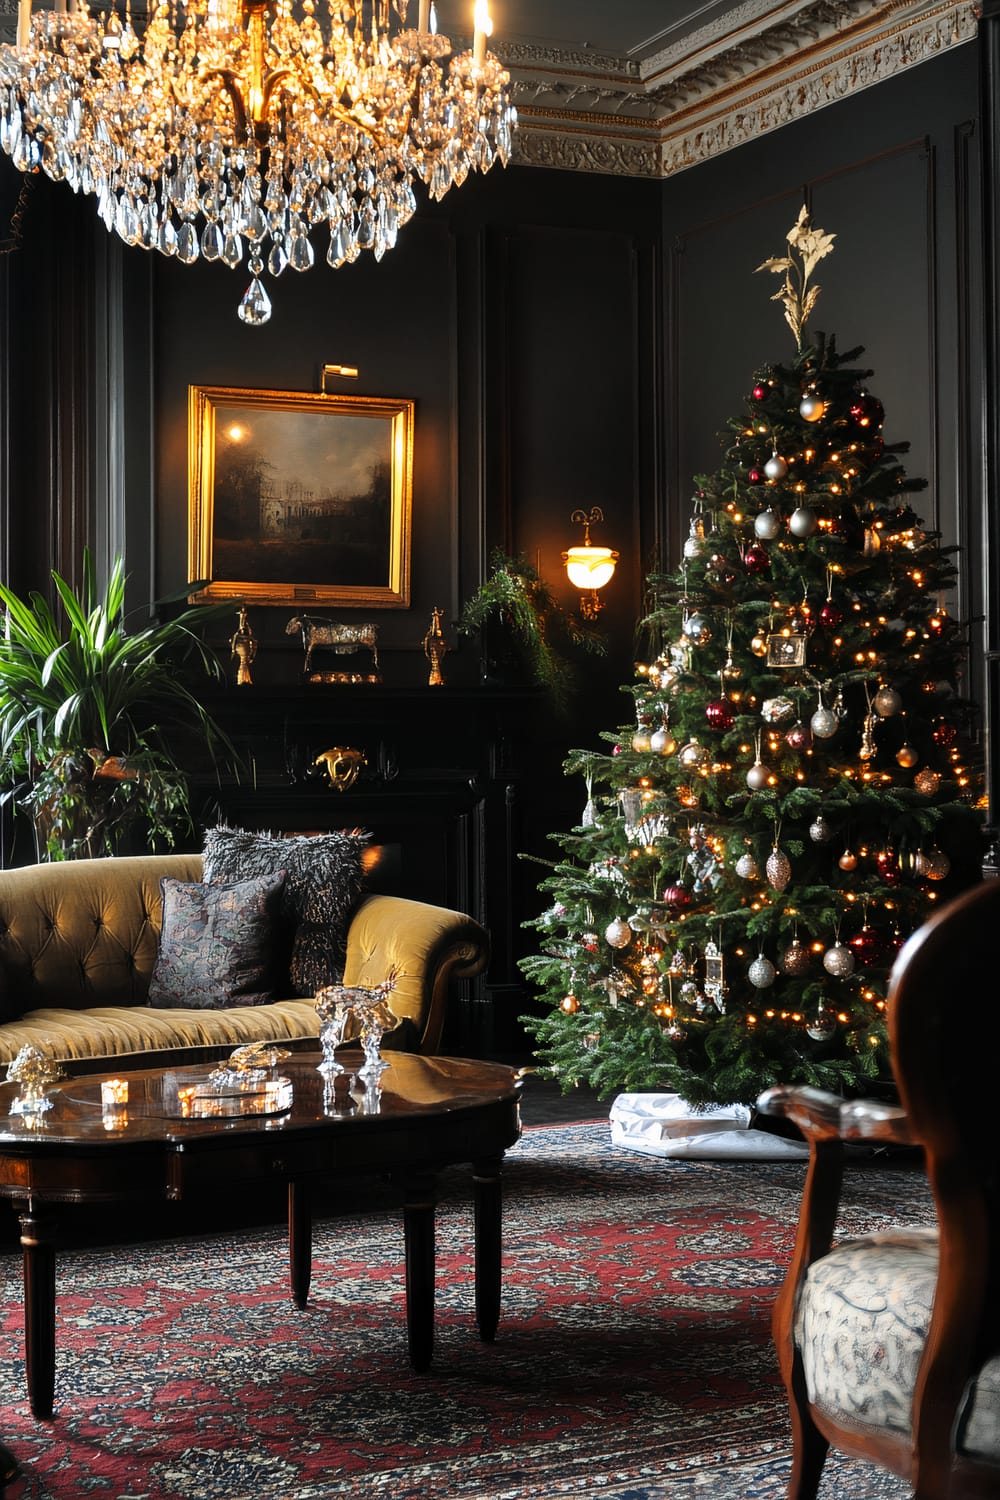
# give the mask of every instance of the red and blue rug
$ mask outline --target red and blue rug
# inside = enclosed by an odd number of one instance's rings
[[[0,1331],[1,1435],[23,1467],[4,1500],[334,1500],[555,1500],[570,1496],[646,1500],[701,1496],[716,1500],[782,1500],[788,1469],[788,1423],[770,1340],[770,1309],[791,1245],[804,1171],[802,1163],[697,1163],[650,1158],[612,1148],[607,1123],[530,1130],[506,1158],[504,1311],[496,1344],[481,1345],[474,1328],[470,1211],[463,1174],[449,1173],[437,1217],[438,1282],[435,1358],[431,1373],[417,1377],[406,1362],[401,1220],[388,1199],[375,1195],[363,1206],[325,1201],[316,1229],[312,1290],[307,1310],[297,1311],[288,1296],[283,1226],[61,1253],[58,1263],[57,1411],[49,1425],[32,1420],[25,1399],[19,1253],[4,1254],[7,1294]],[[933,1217],[921,1176],[901,1165],[864,1160],[849,1168],[843,1233]],[[835,1500],[895,1500],[909,1489],[869,1466],[831,1458],[823,1495]]]

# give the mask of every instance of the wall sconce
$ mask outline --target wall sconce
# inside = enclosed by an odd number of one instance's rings
[[[620,553],[607,547],[592,546],[590,536],[590,525],[604,521],[603,511],[595,505],[588,514],[579,508],[573,511],[570,521],[584,525],[584,544],[571,547],[562,557],[571,583],[582,591],[579,608],[581,616],[587,620],[595,619],[603,606],[597,592],[612,579]]]

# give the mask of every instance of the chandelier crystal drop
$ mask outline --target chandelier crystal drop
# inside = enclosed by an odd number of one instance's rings
[[[418,26],[407,29],[405,0],[151,0],[147,22],[134,24],[129,0],[92,13],[74,0],[56,0],[57,9],[31,11],[31,0],[19,0],[17,43],[0,46],[0,145],[22,172],[38,171],[96,198],[100,218],[125,241],[189,263],[202,259],[238,267],[246,258],[252,278],[238,312],[246,323],[259,326],[270,317],[270,301],[260,275],[308,269],[316,259],[312,233],[325,223],[330,235],[324,258],[335,268],[369,249],[379,261],[417,208],[413,183],[420,181],[435,201],[468,176],[509,160],[517,114],[509,100],[509,75],[485,45],[492,28],[486,0],[476,0],[473,49],[453,56],[450,40],[436,32],[432,5],[420,0]]]

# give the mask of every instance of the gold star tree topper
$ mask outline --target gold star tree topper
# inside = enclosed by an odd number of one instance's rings
[[[789,255],[766,259],[755,271],[767,270],[784,277],[783,285],[770,299],[784,303],[784,315],[795,336],[799,351],[804,347],[807,321],[821,290],[818,285],[809,285],[809,280],[817,264],[833,250],[834,234],[813,228],[808,208],[803,204],[796,223],[786,236],[789,249]]]

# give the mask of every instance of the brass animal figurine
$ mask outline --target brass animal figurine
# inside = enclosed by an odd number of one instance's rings
[[[348,789],[353,785],[361,771],[367,764],[367,760],[362,751],[352,747],[338,746],[325,751],[316,757],[313,765],[325,767],[331,784],[341,791]]]

